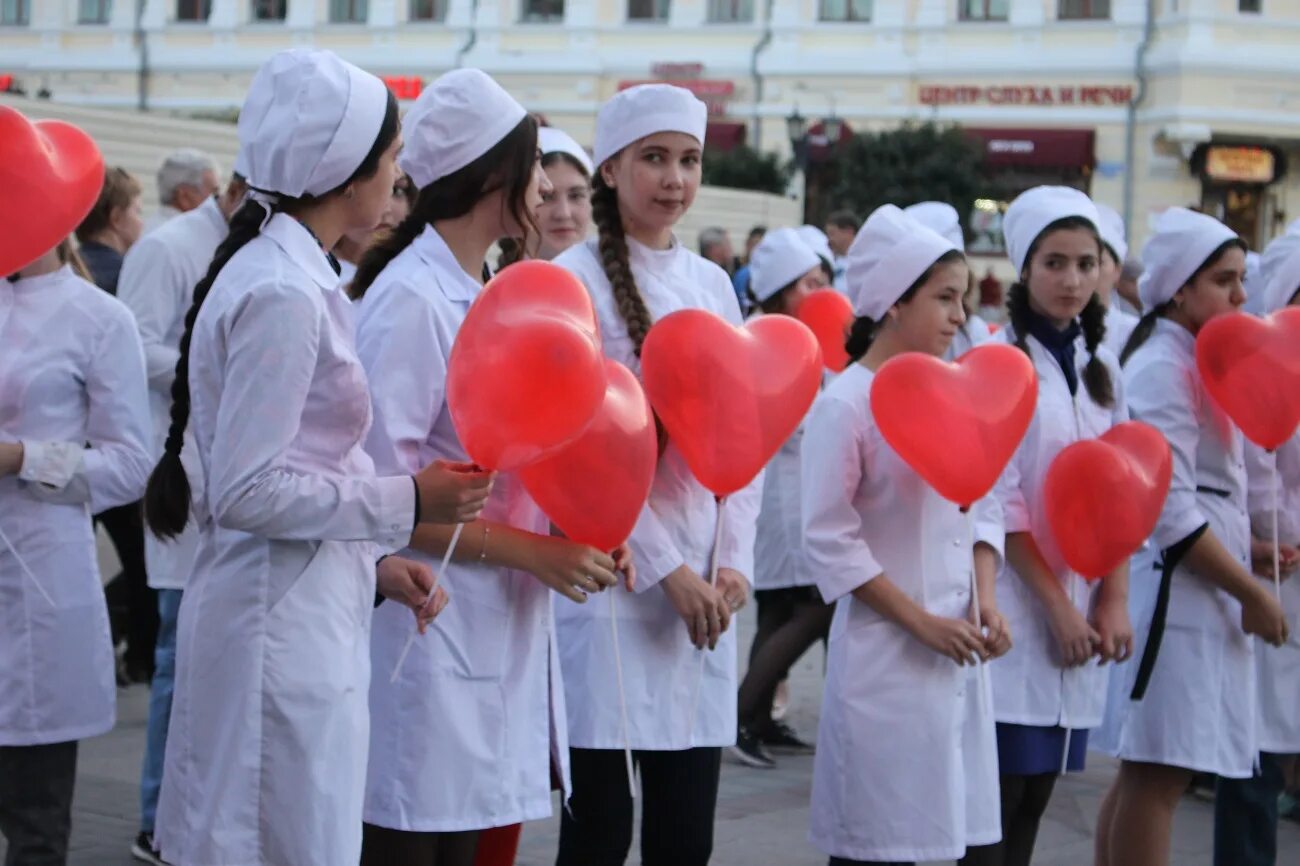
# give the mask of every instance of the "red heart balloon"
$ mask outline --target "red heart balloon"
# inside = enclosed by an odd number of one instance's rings
[[[833,372],[840,372],[848,365],[849,357],[844,348],[848,330],[855,318],[852,306],[845,296],[834,290],[826,289],[813,292],[805,297],[796,310],[796,317],[812,330],[820,346],[825,367]]]
[[[787,315],[760,316],[737,328],[710,312],[691,308],[669,314],[653,325],[643,345],[642,368],[645,391],[667,431],[699,482],[718,496],[726,496],[748,485],[794,432],[815,399],[822,375],[817,340],[807,326]]]
[[[592,304],[584,287],[569,271],[545,261],[524,261],[511,266],[489,281],[470,309],[458,333],[450,355],[447,388],[448,405],[458,436],[472,460],[485,469],[511,471],[531,463],[576,439],[590,423],[604,400],[606,385],[602,351]]]
[[[1051,464],[1045,477],[1043,492],[1049,526],[1061,554],[1070,568],[1090,580],[1107,576],[1130,557],[1152,533],[1167,497],[1172,475],[1172,458],[1169,444],[1160,430],[1140,422],[1127,422],[1115,426],[1097,439],[1078,441],[1061,450]]]
[[[986,344],[970,350],[952,364],[924,353],[910,352],[893,357],[879,368],[871,386],[871,408],[881,433],[890,446],[943,497],[966,508],[989,492],[1027,431],[1036,404],[1037,381],[1034,369],[1024,351],[1002,344]]]
[[[0,276],[11,275],[46,253],[71,234],[94,205],[102,188],[104,177],[103,159],[93,139],[78,127],[59,120],[30,121],[16,109],[0,105]]]
[[[1250,440],[1269,451],[1276,449],[1290,438],[1300,424],[1300,308],[1288,307],[1260,319],[1240,312],[1216,317],[1202,327],[1196,339],[1197,364],[1207,390],[1215,401]]]
[[[594,419],[580,437],[556,452],[518,471],[525,488],[554,524],[570,539],[608,552],[628,539],[649,494],[657,462],[657,443],[652,410],[639,382],[627,368],[612,360],[605,359],[606,385],[604,401]]]

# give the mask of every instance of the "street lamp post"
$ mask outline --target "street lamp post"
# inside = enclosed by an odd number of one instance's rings
[[[810,160],[810,154],[814,136],[810,135],[810,128],[808,120],[800,114],[796,104],[786,119],[787,134],[791,144],[796,172],[791,184],[790,195],[804,201],[805,217],[807,208],[807,179]],[[834,97],[827,93],[830,109],[829,114],[820,120],[821,131],[815,138],[824,138],[827,146],[834,148],[838,143],[843,132],[843,121],[836,115]]]

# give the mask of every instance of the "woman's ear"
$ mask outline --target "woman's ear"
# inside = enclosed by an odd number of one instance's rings
[[[617,158],[608,160],[599,167],[600,175],[606,186],[612,189],[617,189],[616,178],[616,166]]]

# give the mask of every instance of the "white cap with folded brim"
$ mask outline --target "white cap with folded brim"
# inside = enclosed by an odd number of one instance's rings
[[[857,315],[880,321],[887,312],[928,269],[943,255],[958,249],[953,242],[916,221],[894,205],[884,205],[872,213],[857,234],[847,254],[847,293],[852,300]]]
[[[830,246],[828,237],[822,230],[815,226],[809,225],[804,225],[795,229],[806,245],[825,261],[828,266],[833,266],[835,259],[834,254]]]
[[[526,116],[526,110],[487,74],[478,69],[464,68],[447,72],[425,88],[403,120],[403,146],[398,163],[417,188],[422,188],[467,166],[488,152],[510,133]]]
[[[538,130],[538,146],[543,156],[558,153],[567,155],[576,161],[590,178],[594,173],[594,168],[591,158],[581,146],[570,136],[561,130],[551,127],[543,127]]]
[[[376,143],[388,106],[388,92],[381,80],[325,50],[298,48],[278,52],[259,67],[242,107],[238,122],[240,152],[236,167],[256,190],[290,197],[319,196],[339,187],[354,174]]]
[[[810,271],[820,266],[820,257],[803,240],[794,228],[779,228],[766,233],[750,255],[750,289],[760,303],[766,301]]]
[[[953,206],[944,202],[926,201],[915,204],[903,209],[904,213],[952,242],[960,250],[964,251],[964,237],[958,212]]]
[[[1125,237],[1126,233],[1124,219],[1113,209],[1106,205],[1093,202],[1100,217],[1100,222],[1097,227],[1102,240],[1114,253],[1117,261],[1120,265],[1126,260],[1128,253],[1128,247]]]
[[[1266,281],[1263,291],[1261,313],[1270,314],[1286,307],[1300,289],[1300,231],[1294,225],[1291,230],[1273,240],[1266,249],[1265,253],[1268,263],[1263,272]]]
[[[1156,222],[1154,232],[1145,245],[1142,256],[1144,270],[1139,282],[1139,294],[1145,313],[1171,300],[1179,290],[1219,247],[1238,236],[1231,229],[1213,217],[1181,207],[1171,207],[1161,213]]]
[[[1003,230],[1008,255],[1018,275],[1023,273],[1031,247],[1047,227],[1060,220],[1072,217],[1084,218],[1097,230],[1101,221],[1096,207],[1089,197],[1077,189],[1059,186],[1039,186],[1026,191],[1013,201],[1004,215]]]
[[[602,106],[597,117],[594,146],[594,164],[599,166],[634,142],[660,132],[680,132],[695,138],[702,147],[705,141],[708,117],[707,106],[687,89],[668,84],[652,83],[634,86],[618,93]]]

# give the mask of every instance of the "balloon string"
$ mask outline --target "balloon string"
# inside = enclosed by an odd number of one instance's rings
[[[40,594],[52,608],[56,606],[53,600],[44,588],[42,584],[32,572],[23,558],[2,530],[0,530],[0,539],[8,549],[15,559],[22,570],[32,583]]]
[[[716,583],[719,565],[719,550],[723,528],[726,498],[724,497],[718,501],[718,509],[712,551],[712,559],[708,580],[710,587],[716,587]],[[696,716],[704,672],[705,658],[705,649],[700,647],[697,651],[698,657],[698,666],[688,719],[688,742],[693,736]]]
[[[633,800],[637,799],[637,790],[630,739],[629,724],[617,624],[616,603],[617,588],[612,588],[608,590],[610,606],[610,620],[621,723],[624,746],[625,765],[630,796]]]
[[[1071,729],[1062,724],[1065,731],[1064,744],[1061,758],[1060,775],[1064,776],[1068,769],[1068,760],[1072,733]],[[1073,572],[1066,573],[1067,594],[1071,607],[1075,607],[1075,584]],[[1062,712],[1064,709],[1065,678],[1069,676],[1069,670],[1065,669],[1062,676]]]
[[[968,507],[965,512],[968,542],[971,550],[971,560],[970,585],[972,602],[971,607],[977,632],[984,638],[978,586],[978,581],[975,557],[975,539],[973,514]],[[982,657],[976,657],[977,675],[978,703],[982,717],[988,718],[989,712],[986,690],[988,686],[987,669]]]
[[[1280,603],[1280,566],[1279,521],[1279,477],[1276,451],[1273,456],[1272,467],[1272,541],[1273,573],[1275,597]]]
[[[396,682],[407,657],[419,632],[419,619],[426,615],[436,596],[437,582],[446,571],[452,556],[457,546],[465,524],[461,523],[456,526],[438,572],[434,576],[434,582],[428,597],[417,613],[417,622],[408,636],[390,678],[390,683]]]

